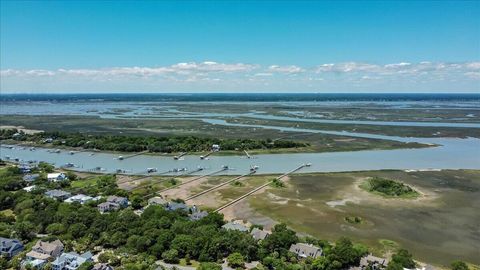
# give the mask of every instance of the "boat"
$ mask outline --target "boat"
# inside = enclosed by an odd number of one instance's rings
[[[70,155],[74,155],[76,153],[74,151],[70,151],[69,153]]]
[[[227,165],[222,165],[222,169],[224,170],[228,170],[229,168],[229,166]]]
[[[310,167],[312,164],[311,163],[307,163],[306,162],[305,167]]]
[[[72,163],[67,163],[62,167],[69,168],[74,167],[74,164]]]
[[[124,157],[120,155],[119,157],[118,155],[118,160],[124,160]]]
[[[147,173],[152,173],[157,172],[157,169],[155,168],[147,168]]]
[[[254,165],[250,167],[250,171],[252,172],[256,172],[259,168],[259,166],[255,165]]]

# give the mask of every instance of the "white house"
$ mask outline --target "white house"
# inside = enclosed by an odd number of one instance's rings
[[[33,186],[28,186],[23,188],[23,190],[27,191],[25,192],[30,192],[34,190],[35,188],[36,190],[36,185],[31,185]]]
[[[48,176],[47,177],[48,181],[52,182],[56,182],[68,180],[68,177],[63,173],[50,173],[46,175]]]
[[[65,200],[64,201],[64,202],[69,203],[77,202],[81,204],[84,204],[90,201],[94,201],[99,199],[99,197],[97,197],[93,198],[93,197],[81,194],[77,194],[79,195],[75,195]]]

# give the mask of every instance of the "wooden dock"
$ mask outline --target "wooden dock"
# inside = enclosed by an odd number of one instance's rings
[[[173,157],[174,160],[178,160],[184,156],[188,154],[188,152],[182,152],[184,153],[180,153],[180,154]]]
[[[141,152],[136,153],[126,156],[125,156],[120,159],[119,157],[119,160],[123,160],[135,157],[136,156],[137,156],[148,153],[149,151],[150,150],[146,150]]]
[[[214,175],[223,171],[225,171],[229,169],[227,168],[223,168],[221,169],[216,171],[203,175],[196,177],[193,179],[189,180],[185,182],[183,182],[177,185],[172,186],[157,192],[158,193],[159,193],[172,189],[179,187],[192,182],[202,179],[206,177]]]
[[[230,206],[235,204],[251,195],[271,184],[274,180],[272,180],[256,188],[226,204],[214,210],[214,212],[218,212]],[[275,178],[275,180],[279,180],[289,175],[290,174],[295,172],[307,166],[307,164],[302,164],[302,165]]]
[[[230,183],[236,181],[240,179],[251,175],[255,173],[255,171],[239,176],[238,176],[225,182],[218,185],[212,187],[208,189],[196,194],[186,198],[185,201],[188,201],[205,194],[217,189]]]

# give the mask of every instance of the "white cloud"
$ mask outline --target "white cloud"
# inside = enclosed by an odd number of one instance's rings
[[[290,73],[290,74],[303,72],[305,70],[300,67],[294,65],[284,66],[274,65],[272,65],[268,67],[268,70],[272,72],[286,73]]]

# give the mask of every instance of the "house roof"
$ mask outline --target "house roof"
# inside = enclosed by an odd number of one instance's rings
[[[52,197],[58,197],[71,196],[71,193],[65,191],[59,190],[50,190],[46,192],[45,191],[45,195]]]
[[[108,196],[107,198],[107,202],[118,203],[122,203],[126,201],[128,201],[128,199],[124,197],[116,196],[115,196],[111,195],[113,196]]]
[[[289,250],[290,251],[297,254],[298,256],[303,257],[314,257],[314,258],[321,255],[322,251],[323,250],[319,247],[314,246],[310,244],[302,243],[295,243],[297,244],[292,244]]]
[[[47,173],[47,178],[57,178],[62,175],[62,177],[66,175],[63,173],[49,173],[48,175]]]
[[[29,257],[40,260],[46,260],[51,257],[49,254],[46,254],[35,251],[31,250],[33,251],[28,252],[26,255],[28,257]]]
[[[113,270],[113,268],[109,265],[105,263],[97,263],[97,265],[96,263],[92,269],[93,270]]]
[[[222,226],[222,228],[229,230],[236,230],[244,232],[247,232],[248,230],[248,228],[244,225],[237,223],[233,222],[229,222]]]
[[[208,212],[204,211],[199,211],[195,212],[190,215],[190,219],[193,220],[199,220],[207,216],[208,216]]]
[[[23,178],[24,181],[32,181],[36,180],[39,176],[39,174],[26,174],[28,175],[24,175]]]
[[[187,211],[191,208],[190,207],[183,203],[172,202],[168,202],[167,206],[166,207],[167,209],[172,211],[179,210],[183,210]]]
[[[63,250],[64,246],[62,242],[61,241],[57,239],[57,240],[49,242],[44,241],[40,240],[36,242],[36,243],[32,248],[32,250],[38,250],[42,253],[51,254],[59,250]]]
[[[160,197],[153,197],[148,200],[148,204],[151,205],[149,204],[163,205],[167,204],[167,201]]]
[[[370,254],[366,256],[361,258],[360,262],[360,266],[368,266],[370,262],[371,263],[378,263],[382,265],[387,265],[389,261],[387,259],[374,256]]]
[[[269,234],[269,232],[262,230],[261,230],[258,228],[253,228],[251,232],[250,233],[255,240],[262,240],[266,238]]]
[[[7,250],[7,252],[13,251],[19,248],[21,248],[23,247],[22,243],[18,240],[16,239],[12,239],[0,237],[0,247],[3,249]]]

